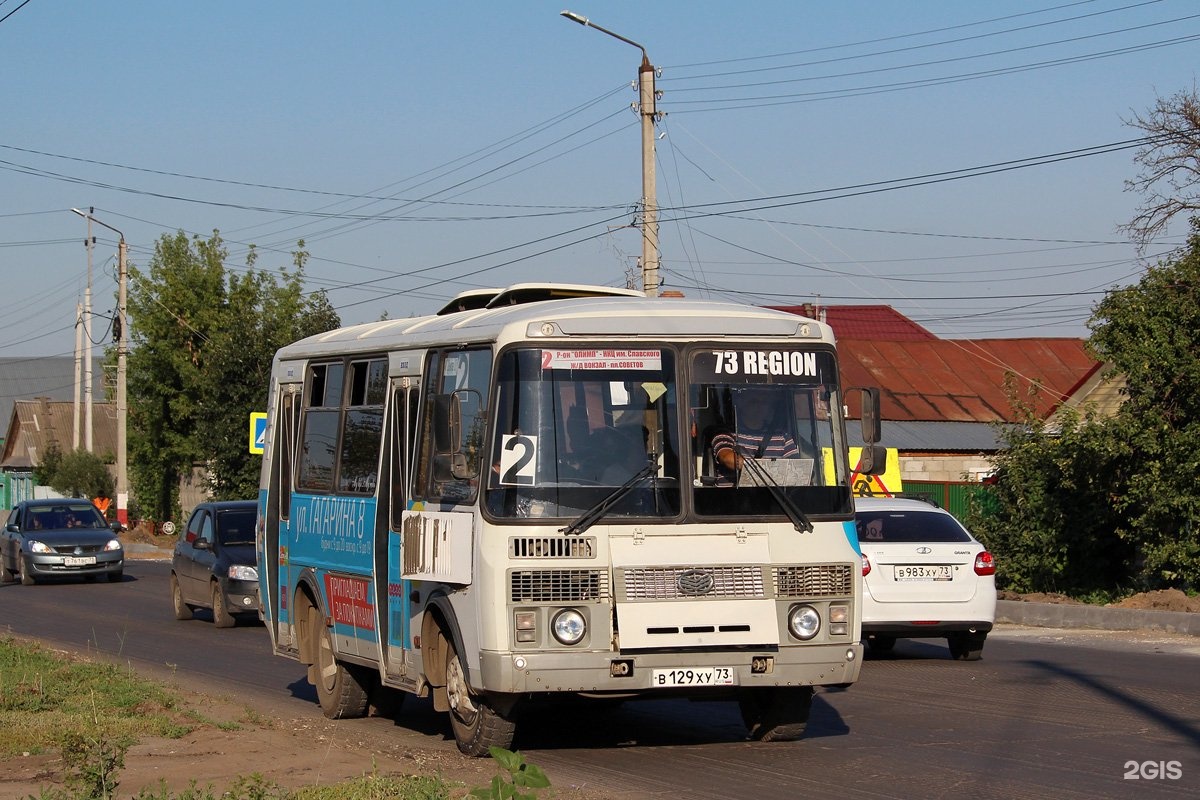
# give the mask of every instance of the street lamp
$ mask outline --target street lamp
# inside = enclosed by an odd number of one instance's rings
[[[642,274],[644,291],[647,296],[656,296],[659,284],[659,250],[656,193],[654,122],[657,116],[656,108],[655,71],[643,46],[629,39],[595,24],[587,18],[564,9],[561,15],[586,27],[590,27],[639,49],[642,54],[642,61],[639,71],[639,111],[641,118],[642,142],[643,228]]]
[[[73,208],[73,212],[87,219],[89,224],[89,275],[86,299],[90,306],[91,268],[90,250],[91,244],[90,226],[93,222],[118,234],[118,303],[116,324],[117,328],[117,395],[116,399],[117,421],[117,476],[116,485],[117,519],[123,526],[128,524],[127,426],[127,365],[128,343],[127,304],[127,247],[124,234],[116,228],[92,217],[93,207],[86,212]],[[90,401],[90,320],[87,325],[89,345],[88,366],[88,389]],[[91,450],[91,407],[89,402],[88,411],[88,443]]]

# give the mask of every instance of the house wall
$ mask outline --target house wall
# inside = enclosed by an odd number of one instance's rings
[[[900,453],[901,480],[906,483],[910,481],[927,482],[959,482],[964,480],[965,475],[971,480],[979,481],[994,470],[994,465],[991,459],[984,454],[947,453],[939,454]]]

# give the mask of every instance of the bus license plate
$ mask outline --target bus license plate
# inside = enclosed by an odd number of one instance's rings
[[[694,668],[657,669],[652,670],[651,683],[653,687],[731,686],[737,684],[736,675],[733,667],[696,667]]]
[[[950,565],[942,565],[912,565],[894,566],[896,581],[952,581],[952,575]]]
[[[70,567],[85,566],[97,564],[95,556],[81,556],[83,557],[66,556],[64,559],[64,565]]]

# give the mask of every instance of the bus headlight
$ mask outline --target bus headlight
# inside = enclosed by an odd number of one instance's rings
[[[808,605],[794,606],[789,612],[788,619],[788,626],[792,635],[801,640],[810,640],[819,632],[821,625],[821,618],[816,609]]]
[[[570,646],[578,643],[583,639],[586,632],[586,623],[582,614],[574,609],[566,609],[557,613],[554,617],[551,624],[551,630],[554,637],[559,643]]]

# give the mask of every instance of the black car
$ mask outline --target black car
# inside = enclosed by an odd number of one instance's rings
[[[110,582],[119,582],[123,578],[124,550],[116,534],[121,528],[120,523],[109,523],[92,503],[85,499],[58,498],[21,501],[10,513],[4,530],[0,537],[0,581],[10,583],[19,576],[22,584],[30,585],[45,578],[82,577],[89,580],[104,574]]]
[[[174,548],[170,581],[175,619],[191,620],[194,608],[211,608],[216,627],[232,627],[236,622],[236,615],[258,613],[258,576],[255,551],[256,501],[213,501],[199,504],[193,511]]]

